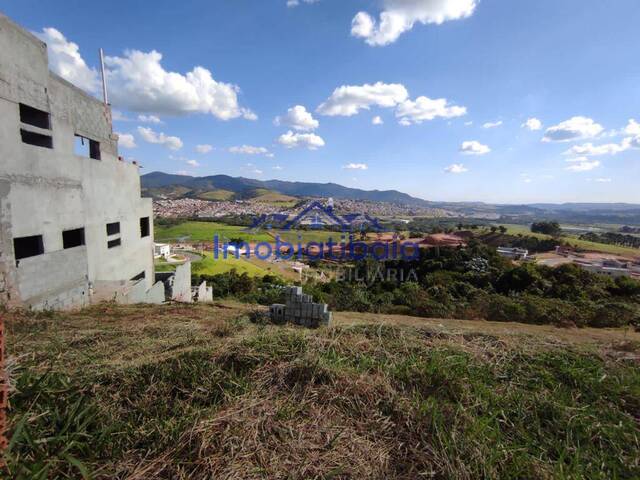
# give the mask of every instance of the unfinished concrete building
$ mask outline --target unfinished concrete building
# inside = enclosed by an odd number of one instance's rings
[[[13,306],[60,309],[82,306],[94,301],[114,299],[127,303],[164,301],[164,284],[155,281],[153,257],[153,221],[151,200],[141,198],[138,166],[118,159],[118,136],[113,134],[109,107],[48,70],[47,45],[0,14],[0,302]]]

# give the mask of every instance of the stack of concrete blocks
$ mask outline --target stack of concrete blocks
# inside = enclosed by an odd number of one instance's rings
[[[271,318],[274,323],[291,323],[311,328],[317,328],[323,325],[328,326],[332,319],[332,313],[328,311],[328,304],[313,303],[313,297],[307,294],[303,294],[302,287],[288,287],[285,293],[286,297],[286,304],[276,304],[272,305],[270,310]]]

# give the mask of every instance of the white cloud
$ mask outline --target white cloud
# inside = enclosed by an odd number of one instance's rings
[[[139,134],[146,142],[154,144],[158,144],[162,145],[171,150],[178,150],[182,148],[183,144],[180,138],[173,136],[168,136],[163,133],[157,133],[150,128],[142,127],[137,128]]]
[[[263,147],[259,147],[247,145],[240,146],[236,146],[229,148],[229,152],[234,154],[257,155],[267,155],[269,152],[267,148]]]
[[[248,163],[241,169],[246,170],[250,173],[257,175],[262,175],[263,171],[259,169],[252,163]]]
[[[401,34],[412,29],[415,23],[430,24],[441,24],[447,21],[465,18],[472,15],[478,3],[478,0],[383,0],[383,10],[378,21],[366,12],[358,12],[352,20],[351,34],[356,37],[364,39],[367,44],[374,46],[383,46],[392,43],[398,39]]]
[[[420,96],[415,101],[407,100],[398,105],[396,111],[396,116],[402,125],[420,124],[424,121],[429,121],[438,117],[445,118],[451,118],[465,115],[467,111],[465,107],[450,105],[446,99],[442,98],[434,100],[424,96]]]
[[[278,165],[276,165],[272,167],[272,169],[278,171],[282,171],[283,169],[284,168]]]
[[[488,146],[481,143],[477,141],[464,141],[460,148],[460,152],[467,155],[482,155],[487,154],[492,150]]]
[[[494,122],[488,122],[483,124],[483,128],[485,129],[489,129],[498,127],[502,125],[503,125],[503,121],[498,121]]]
[[[625,127],[624,132],[626,135],[633,136],[640,136],[640,123],[636,122],[635,119],[630,119],[627,126]]]
[[[343,169],[356,170],[366,170],[368,169],[368,165],[363,163],[350,163],[342,167]]]
[[[374,118],[373,116],[372,123],[374,125],[382,125],[384,122],[381,116],[375,116]]]
[[[574,172],[583,172],[593,170],[601,165],[600,161],[594,160],[590,160],[586,157],[578,157],[574,158],[565,160],[572,164],[568,166],[567,165],[566,170]]]
[[[78,87],[88,92],[96,92],[100,87],[98,72],[93,68],[90,69],[80,54],[78,45],[67,40],[61,32],[54,28],[44,28],[42,32],[37,34],[40,39],[47,43],[48,49],[49,63],[51,70],[66,80]]]
[[[163,123],[160,118],[154,115],[138,115],[137,119],[141,122],[148,123],[159,124]]]
[[[467,172],[469,170],[462,164],[452,164],[443,170],[447,173],[455,174],[459,174]]]
[[[282,135],[278,138],[278,142],[286,148],[304,147],[310,150],[315,150],[326,145],[325,144],[324,140],[319,136],[315,134],[306,134],[294,133],[291,131],[286,132],[288,133]]]
[[[473,125],[473,121],[468,121],[464,123],[465,126],[469,126]]]
[[[120,133],[116,133],[119,137],[118,141],[118,145],[123,148],[132,149],[137,147],[134,136],[131,134]]]
[[[611,183],[612,181],[612,179],[610,178],[597,178],[593,180],[598,183]]]
[[[247,120],[252,121],[257,121],[259,116],[252,111],[248,109],[242,109],[242,117]]]
[[[450,105],[446,99],[431,99],[425,96],[420,96],[414,101],[409,98],[409,94],[405,86],[401,84],[387,84],[379,82],[372,85],[366,84],[359,86],[343,86],[336,88],[330,97],[317,108],[318,113],[329,116],[350,116],[358,114],[363,109],[367,110],[374,106],[396,109],[395,115],[401,125],[407,125],[417,124],[440,117],[445,118],[451,118],[464,115],[468,112],[465,107]],[[373,124],[379,125],[383,120],[379,117],[374,117]]]
[[[408,99],[409,94],[406,88],[401,84],[387,84],[378,82],[373,85],[365,84],[361,86],[343,86],[336,88],[330,97],[317,108],[318,113],[329,116],[351,116],[356,114],[363,109],[369,109],[373,106],[376,106],[389,108],[394,107]]]
[[[193,167],[198,167],[201,165],[195,160],[187,160],[187,164]]]
[[[565,152],[565,155],[590,156],[613,155],[628,150],[631,146],[631,139],[624,139],[621,144],[613,143],[598,145],[597,146],[591,143],[587,143],[582,145],[576,145]]]
[[[317,2],[320,0],[287,0],[287,7],[294,7],[298,6],[302,3],[308,4],[312,4]]]
[[[105,59],[110,98],[112,105],[131,111],[146,114],[181,115],[195,113],[211,114],[219,119],[226,120],[241,117],[250,120],[258,119],[255,113],[239,105],[238,100],[239,87],[233,84],[216,81],[209,70],[198,65],[185,74],[166,71],[161,64],[162,54],[154,50],[150,52],[143,52],[136,50],[127,50],[122,57],[109,55]],[[100,89],[99,77],[96,68],[89,68],[80,54],[78,45],[67,40],[62,33],[53,28],[46,28],[37,36],[47,43],[51,70],[82,89],[95,93]]]
[[[254,119],[255,114],[249,110],[239,106],[238,99],[239,88],[235,85],[216,81],[208,69],[198,66],[185,74],[166,71],[161,64],[162,54],[154,50],[150,52],[143,52],[136,50],[126,50],[123,57],[107,56],[105,62],[108,68],[107,73],[111,102],[115,105],[131,111],[150,114],[181,115],[195,113],[210,114],[222,120],[228,120],[242,116],[248,119]]]
[[[184,170],[181,170],[176,172],[177,175],[186,176],[190,176],[190,173]]]
[[[528,119],[525,123],[521,124],[523,128],[526,128],[532,131],[537,131],[541,129],[542,127],[542,122],[538,119],[534,117]]]
[[[570,119],[560,123],[547,129],[543,138],[544,142],[564,142],[583,139],[596,137],[604,130],[602,126],[596,123],[590,118],[579,116],[575,116]]]
[[[311,113],[307,111],[305,107],[300,105],[297,105],[288,109],[285,115],[276,117],[274,123],[279,126],[281,125],[289,127],[299,131],[312,131],[319,127],[319,122],[315,119],[313,117]]]
[[[133,120],[124,114],[118,110],[112,110],[112,120],[115,121],[128,122]]]
[[[214,147],[208,144],[202,144],[200,145],[196,145],[195,149],[198,153],[202,154],[206,154],[212,151]]]

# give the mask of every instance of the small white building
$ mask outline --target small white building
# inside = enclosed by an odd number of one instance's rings
[[[585,270],[590,272],[608,276],[613,278],[622,277],[630,277],[633,275],[633,271],[629,268],[611,267],[606,266],[603,264],[597,263],[575,262],[576,265]]]
[[[512,259],[517,260],[523,260],[527,258],[529,254],[528,250],[519,248],[503,247],[497,247],[497,253],[503,257]]]
[[[161,258],[168,259],[171,255],[171,247],[169,244],[159,243],[154,243],[154,258]]]

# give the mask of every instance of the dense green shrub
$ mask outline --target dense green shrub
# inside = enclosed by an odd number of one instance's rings
[[[432,249],[422,252],[418,260],[378,262],[370,259],[356,262],[353,275],[346,275],[342,281],[305,284],[305,292],[313,295],[316,301],[329,304],[331,310],[385,313],[398,313],[440,318],[466,318],[568,326],[616,327],[640,322],[640,282],[629,278],[611,278],[591,273],[571,264],[551,268],[530,263],[515,265],[498,256],[494,249],[472,241],[466,249],[451,248]],[[234,297],[242,300],[266,305],[283,301],[283,281],[277,277],[254,278],[233,272],[211,277],[200,275],[195,280],[206,280],[213,286],[215,298]],[[405,281],[375,277],[381,268],[402,271]]]
[[[640,321],[640,311],[636,305],[632,305],[620,302],[608,302],[598,306],[589,322],[590,326],[597,327],[619,327]]]

